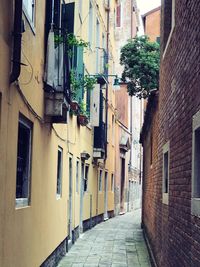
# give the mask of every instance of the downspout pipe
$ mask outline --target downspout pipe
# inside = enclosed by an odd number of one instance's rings
[[[107,39],[106,37],[107,41],[106,48],[107,58],[106,63],[108,67],[109,59],[109,41],[110,29],[109,25],[110,15],[110,0],[108,0],[107,18]],[[108,82],[106,85],[106,137],[105,154],[105,159],[107,159],[107,146],[108,132],[108,128],[107,130],[108,126],[108,89],[109,91]],[[107,73],[108,75],[108,71],[107,69]]]
[[[12,62],[13,62],[12,66],[12,70],[10,76],[10,83],[12,83],[17,80],[20,74],[21,68],[21,48],[22,30],[22,0],[15,0],[14,22],[13,39],[13,57]]]

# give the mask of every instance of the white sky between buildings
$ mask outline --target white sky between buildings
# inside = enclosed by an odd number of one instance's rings
[[[140,27],[138,35],[140,35],[144,34],[143,30],[142,19],[141,21],[141,16],[151,10],[161,5],[161,0],[137,0],[138,10],[139,8],[140,14]]]
[[[142,15],[147,12],[161,5],[161,0],[137,0],[138,7],[140,11],[141,16]]]

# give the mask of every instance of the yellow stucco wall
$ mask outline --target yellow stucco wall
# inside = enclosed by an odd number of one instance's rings
[[[78,127],[75,116],[69,116],[67,125],[56,124],[52,125],[43,123],[34,116],[20,95],[16,85],[10,86],[8,81],[10,72],[12,37],[11,39],[13,7],[9,1],[3,0],[1,4],[0,15],[2,19],[0,26],[0,92],[1,96],[0,111],[0,237],[0,266],[7,267],[38,267],[68,235],[68,222],[69,216],[68,212],[69,190],[69,156],[72,157],[73,193],[72,199],[73,215],[72,227],[76,228],[80,221],[80,183],[81,179],[79,175],[79,192],[76,192],[76,160],[80,158],[80,153],[86,151],[92,156],[86,162],[89,166],[89,176],[88,191],[84,193],[83,214],[83,220],[90,219],[90,208],[93,216],[104,213],[104,181],[102,192],[98,192],[98,166],[93,164],[93,131],[92,127]],[[25,17],[25,32],[22,39],[22,62],[28,66],[22,66],[19,81],[19,87],[28,102],[37,114],[44,120],[44,95],[43,86],[44,64],[44,35],[45,1],[37,1],[35,33],[31,29]],[[31,201],[30,206],[16,209],[15,202],[18,127],[19,112],[33,122],[31,173]],[[115,148],[112,142],[112,131],[109,129],[108,156],[102,171],[108,170],[108,211],[114,210],[114,194],[110,189],[111,175],[115,170]],[[56,199],[57,151],[59,146],[63,148],[62,195],[60,199]],[[84,55],[84,60],[86,67],[90,74],[95,73],[95,25],[94,28],[94,50],[88,49]],[[86,19],[81,28],[76,7],[75,32],[87,41],[88,37],[88,20]],[[101,1],[99,0],[99,9],[94,8],[99,16],[101,36],[103,31],[106,38],[106,13]],[[111,82],[109,88],[109,107],[108,111],[109,125],[112,125],[112,114],[114,114],[115,96]],[[90,1],[84,1],[83,8],[83,18],[87,16]],[[110,43],[114,53],[114,36],[110,34]],[[92,196],[92,208],[90,205],[90,196]],[[78,171],[81,173],[81,163]],[[113,0],[112,5],[117,3]],[[113,58],[110,63],[112,65]]]

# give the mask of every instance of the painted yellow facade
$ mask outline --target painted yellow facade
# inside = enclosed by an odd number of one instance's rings
[[[68,114],[68,122],[64,124],[56,123],[52,124],[45,121],[44,71],[45,67],[45,19],[46,1],[36,1],[34,15],[36,24],[32,28],[23,12],[23,19],[25,26],[25,31],[22,36],[21,62],[25,65],[21,65],[21,73],[17,82],[10,84],[9,79],[11,67],[13,40],[12,33],[13,29],[14,7],[18,1],[11,1],[1,0],[0,5],[0,125],[0,267],[39,267],[51,254],[69,235],[69,222],[70,216],[69,212],[70,200],[72,213],[71,222],[71,231],[80,226],[80,210],[82,205],[82,218],[83,222],[104,214],[105,210],[105,172],[107,172],[107,210],[111,216],[114,210],[114,193],[112,189],[112,175],[115,171],[115,144],[112,140],[116,121],[112,119],[115,114],[115,95],[113,85],[113,78],[109,78],[108,91],[108,116],[107,159],[94,161],[93,155],[94,129],[90,124],[84,127],[78,125],[76,116]],[[109,10],[103,1],[82,1],[82,10],[80,15],[80,1],[76,0],[75,5],[75,19],[74,31],[76,35],[88,42],[89,26],[88,16],[89,4],[93,7],[92,47],[85,49],[84,62],[87,73],[91,75],[96,74],[96,19],[98,19],[100,27],[100,49],[103,45],[102,35],[106,44],[107,28],[108,11],[110,15],[109,25],[110,29],[109,40],[109,59],[108,66],[109,74],[114,74],[115,54],[115,46],[113,29],[114,12],[116,1],[111,0]],[[23,115],[32,122],[32,129],[30,195],[30,204],[18,208],[15,203],[16,189],[17,156],[18,138],[18,129],[19,113]],[[81,155],[85,150],[91,157],[84,162],[84,167],[89,166],[87,191],[83,193],[83,199],[81,203],[81,184],[82,180],[81,171],[82,164]],[[58,148],[62,148],[62,172],[61,197],[57,199],[56,195]],[[72,174],[71,199],[69,192],[69,161],[71,157],[72,163]],[[99,191],[99,173],[102,169],[102,189]],[[79,175],[76,179],[76,166],[79,160]],[[66,4],[75,1],[65,1]],[[106,93],[106,89],[104,89],[104,98]]]

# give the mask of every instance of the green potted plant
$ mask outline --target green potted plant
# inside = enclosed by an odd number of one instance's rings
[[[85,75],[84,78],[84,83],[83,81],[84,85],[84,89],[85,88],[88,90],[93,90],[94,85],[97,83],[97,80],[95,76],[93,76]]]
[[[77,117],[77,120],[80,125],[85,126],[89,123],[88,115],[86,109],[86,104],[82,101],[79,105],[79,113]]]
[[[73,70],[71,70],[70,75],[71,92],[71,97],[70,108],[72,112],[74,115],[78,115],[79,111],[79,104],[77,100],[76,101],[77,92],[81,85],[81,81],[77,79],[76,80],[75,71]]]

